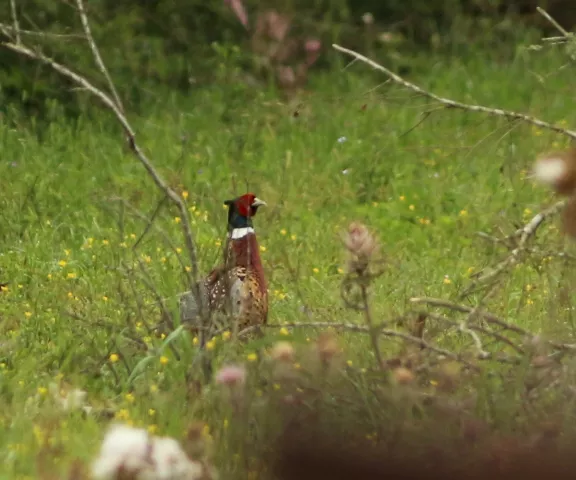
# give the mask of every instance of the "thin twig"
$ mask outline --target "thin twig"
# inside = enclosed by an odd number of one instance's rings
[[[484,294],[478,303],[469,313],[466,319],[459,324],[459,330],[463,333],[465,333],[472,337],[478,352],[479,357],[482,358],[491,355],[483,349],[482,341],[479,337],[474,331],[469,328],[469,326],[472,320],[481,313],[481,310],[487,298],[488,298],[497,290],[495,285]]]
[[[10,0],[10,2],[11,14],[13,23],[13,27],[15,34],[16,42],[17,44],[21,44],[21,40],[19,23],[18,18],[16,6],[16,1],[14,0]]]
[[[12,37],[8,32],[14,32],[18,31],[22,35],[41,37],[47,38],[68,39],[85,39],[85,36],[80,34],[67,34],[46,32],[26,30],[24,29],[18,29],[13,26],[4,23],[0,23],[0,30],[5,36]]]
[[[438,307],[446,308],[452,310],[464,313],[468,313],[472,312],[473,308],[464,305],[458,304],[442,299],[427,297],[415,297],[410,298],[410,302],[417,304],[426,304]],[[512,325],[500,319],[494,315],[481,310],[480,315],[489,323],[494,324],[503,328],[528,337],[533,336],[531,333],[515,325]]]
[[[473,311],[473,308],[463,305],[453,303],[446,300],[428,297],[415,297],[410,298],[410,302],[418,304],[426,304],[438,307],[441,307],[460,312],[469,313]],[[509,330],[524,336],[527,338],[534,338],[534,334],[516,325],[513,325],[506,322],[494,315],[484,311],[480,311],[479,313],[487,322],[499,326],[504,329]],[[551,346],[559,350],[576,351],[576,344],[571,344],[553,341],[546,342]]]
[[[492,338],[498,341],[507,345],[516,351],[517,353],[522,354],[524,353],[523,349],[518,345],[517,345],[511,340],[500,333],[489,330],[478,325],[469,325],[468,328],[475,331]],[[458,328],[459,326],[459,322],[450,319],[444,316],[435,314],[429,312],[425,312],[426,317],[439,322],[445,323],[453,327]]]
[[[99,69],[105,78],[116,103],[120,110],[120,111],[124,112],[124,108],[113,82],[105,65],[92,35],[88,19],[85,10],[83,0],[76,0],[77,5],[80,17],[86,37],[92,51],[94,59]]]
[[[384,368],[383,358],[380,351],[378,335],[384,331],[374,325],[368,297],[368,287],[361,278],[359,288],[360,286],[361,296],[366,323],[369,329],[370,337],[376,360],[380,369]]]
[[[352,50],[333,44],[333,48],[367,64],[373,68],[384,73],[396,83],[419,94],[444,104],[446,107],[475,112],[480,112],[499,117],[522,120],[533,125],[560,133],[573,139],[576,139],[576,131],[569,130],[531,116],[522,113],[495,108],[491,108],[479,105],[466,104],[442,97],[428,91],[404,79],[387,68]]]

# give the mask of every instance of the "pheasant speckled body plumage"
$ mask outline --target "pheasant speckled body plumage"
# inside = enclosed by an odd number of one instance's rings
[[[201,283],[199,287],[203,305],[207,307],[211,320],[210,326],[213,331],[230,328],[239,332],[248,327],[266,324],[268,312],[268,303],[267,284],[260,256],[258,243],[252,222],[258,208],[266,203],[249,193],[223,203],[228,206],[228,231],[224,263],[213,269]],[[195,330],[199,319],[199,306],[190,291],[181,297],[181,318],[184,323],[193,323],[192,329]],[[221,316],[227,324],[232,319],[233,324],[221,325],[216,318]]]

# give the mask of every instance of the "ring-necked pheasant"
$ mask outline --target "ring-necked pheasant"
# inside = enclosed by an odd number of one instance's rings
[[[210,320],[208,336],[223,328],[229,328],[233,331],[239,332],[248,327],[266,324],[268,312],[268,301],[267,284],[260,256],[259,247],[255,233],[252,219],[256,214],[259,207],[267,204],[252,193],[248,193],[223,203],[228,206],[228,230],[224,263],[213,269],[199,284],[203,307],[207,308]],[[180,298],[180,311],[182,323],[191,323],[192,330],[196,331],[199,324],[199,306],[192,292],[187,292]],[[223,325],[214,318],[222,315],[227,323]]]

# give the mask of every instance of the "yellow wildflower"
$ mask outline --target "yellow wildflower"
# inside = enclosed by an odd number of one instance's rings
[[[258,357],[256,353],[251,353],[246,356],[246,357],[249,362],[253,362],[257,361]]]
[[[153,424],[152,424],[147,427],[148,432],[153,435],[154,434],[156,433],[158,429],[157,425]]]

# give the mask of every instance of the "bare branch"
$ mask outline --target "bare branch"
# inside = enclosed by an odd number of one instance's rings
[[[545,219],[555,215],[563,209],[568,201],[562,200],[534,216],[526,225],[515,232],[511,237],[519,236],[520,238],[516,247],[510,252],[509,256],[502,261],[492,269],[485,273],[479,275],[477,279],[464,291],[463,295],[471,291],[477,284],[486,282],[495,278],[499,275],[519,262],[522,253],[526,251],[528,241],[536,232]]]
[[[547,20],[565,37],[570,37],[573,35],[572,34],[564,29],[550,14],[543,9],[537,5],[536,10]]]
[[[49,66],[56,71],[82,87],[100,99],[105,106],[112,111],[123,128],[128,138],[130,148],[149,174],[158,188],[162,190],[179,209],[183,234],[191,265],[191,271],[187,272],[191,289],[197,297],[202,318],[205,312],[198,284],[198,268],[196,248],[186,206],[183,200],[169,185],[162,177],[148,158],[136,143],[135,134],[129,122],[117,104],[105,93],[96,87],[85,78],[41,53],[11,42],[1,42],[0,46],[8,49]]]
[[[84,7],[83,0],[76,0],[83,28],[97,65],[99,69],[105,78],[116,103],[120,110],[124,113],[124,108],[113,82],[105,65],[100,54],[97,46],[92,35],[87,15]]]
[[[457,304],[446,300],[428,297],[415,297],[410,298],[410,302],[417,304],[426,304],[438,307],[446,308],[452,310],[468,314],[472,312],[474,308],[463,305]],[[488,323],[492,323],[506,329],[525,336],[532,336],[531,333],[515,325],[510,324],[489,313],[481,310],[479,313]]]
[[[479,105],[466,104],[442,97],[428,91],[404,79],[387,68],[352,50],[347,49],[336,44],[333,44],[333,48],[371,66],[373,68],[384,73],[394,82],[421,95],[436,101],[444,105],[449,108],[453,108],[468,111],[485,113],[490,115],[504,118],[522,120],[533,125],[553,131],[569,137],[576,140],[576,131],[569,130],[531,116],[522,113],[495,108],[491,108]]]
[[[294,328],[331,328],[355,332],[371,334],[374,330],[377,334],[389,337],[399,338],[410,343],[413,343],[438,354],[459,362],[476,371],[481,371],[479,367],[461,358],[461,356],[448,350],[435,346],[420,338],[401,332],[393,330],[381,328],[372,328],[361,325],[344,323],[322,322],[305,322],[301,323],[266,324],[263,328],[281,328],[285,327]],[[249,327],[239,333],[239,337],[247,334],[254,327]]]
[[[532,236],[535,232],[544,221],[550,217],[554,216],[561,212],[566,205],[567,201],[568,200],[564,199],[559,201],[550,207],[535,215],[524,227],[520,228],[514,232],[513,237],[521,236],[527,232]]]

